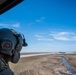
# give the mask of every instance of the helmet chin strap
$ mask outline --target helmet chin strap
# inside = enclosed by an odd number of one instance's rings
[[[0,57],[4,59],[7,64],[8,64],[9,61],[13,63],[17,63],[19,61],[20,57],[20,53],[15,52],[13,56],[11,56],[4,54],[0,53]]]
[[[19,61],[20,57],[20,52],[17,52],[17,50],[13,50],[12,54],[13,52],[13,54],[14,55],[10,56],[10,60],[9,61],[13,63],[17,63]]]
[[[5,61],[5,58],[4,60],[5,56],[4,54],[0,54],[0,75],[5,75],[9,74],[10,75],[14,75],[14,74],[10,68],[8,62]],[[3,57],[4,57],[4,58],[3,58]]]
[[[8,55],[1,53],[0,52],[0,57],[2,57],[5,61],[7,64],[10,60],[11,62],[11,57]]]

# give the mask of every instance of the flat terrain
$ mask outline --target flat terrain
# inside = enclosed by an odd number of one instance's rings
[[[27,57],[21,58],[19,62],[16,64],[14,64],[10,63],[10,67],[11,67],[15,74],[16,75],[56,75],[53,71],[53,70],[48,69],[49,67],[57,64],[57,62],[58,64],[61,58],[59,57],[55,57],[55,55],[43,55],[41,56],[37,56]]]
[[[41,55],[35,56],[25,57],[21,58],[19,62],[16,64],[14,64],[10,63],[10,66],[15,75],[75,75],[73,74],[69,71],[67,69],[61,61],[62,57],[62,55],[53,54],[49,54],[47,55]],[[76,64],[76,60],[75,57],[76,59],[75,55],[73,56],[65,55],[66,59],[67,57],[68,62],[70,62],[72,60],[75,62],[72,64]],[[75,65],[74,66],[74,68],[76,68]],[[69,60],[70,58],[70,61]]]
[[[68,54],[66,55],[65,56],[65,57],[69,64],[75,69],[76,69],[76,54]]]

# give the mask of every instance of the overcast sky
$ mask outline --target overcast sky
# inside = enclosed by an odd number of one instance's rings
[[[25,35],[26,41],[28,44],[28,46],[22,49],[22,52],[51,52],[66,51],[70,52],[71,51],[76,51],[76,0],[24,0],[23,2],[11,9],[5,13],[1,15],[0,16],[0,28],[6,27],[7,28],[12,28]]]

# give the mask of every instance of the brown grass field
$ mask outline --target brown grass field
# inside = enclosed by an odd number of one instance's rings
[[[76,54],[68,54],[66,55],[65,56],[65,57],[69,64],[75,69],[76,69]]]
[[[11,68],[15,75],[56,75],[53,71],[53,70],[48,69],[49,66],[53,66],[60,62],[61,57],[60,56],[56,56],[52,54],[48,55],[34,56],[21,58],[19,62],[16,64],[9,63]]]

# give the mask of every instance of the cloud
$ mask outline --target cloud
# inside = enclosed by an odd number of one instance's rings
[[[35,36],[38,41],[43,41],[46,42],[44,41],[50,42],[55,40],[62,41],[76,41],[76,34],[73,32],[56,32],[48,34],[35,35]]]
[[[20,23],[9,24],[8,22],[8,24],[4,23],[0,23],[0,26],[3,27],[14,27],[19,28],[20,27]]]
[[[43,36],[39,35],[34,35],[38,38],[43,38]]]
[[[20,23],[16,23],[11,25],[13,26],[12,27],[20,28],[18,27],[20,27]]]
[[[28,26],[35,25],[35,24],[40,22],[40,23],[44,21],[45,19],[44,15],[43,17],[42,17],[39,19],[35,20],[32,22],[30,22],[27,24]]]
[[[36,40],[42,41],[46,41],[51,42],[52,40],[53,39],[43,38],[39,38]]]
[[[57,33],[53,33],[49,35],[52,37],[54,38],[52,39],[58,40],[67,41],[71,41],[76,40],[76,34],[75,33],[67,32],[59,32]]]
[[[35,35],[35,38],[36,36],[37,40],[42,41],[48,41],[49,42],[53,40],[50,38],[46,38],[43,36],[39,35]]]
[[[37,22],[41,22],[45,20],[45,17],[44,16],[39,19],[35,21]]]
[[[9,24],[0,23],[0,26],[5,27],[9,26],[7,25]]]
[[[67,32],[63,31],[65,32],[56,32],[48,34],[45,34],[44,37],[41,33],[41,35],[36,35],[34,36],[38,39],[36,40],[43,41],[52,41],[56,40],[65,41],[76,41],[76,34],[73,32]]]

